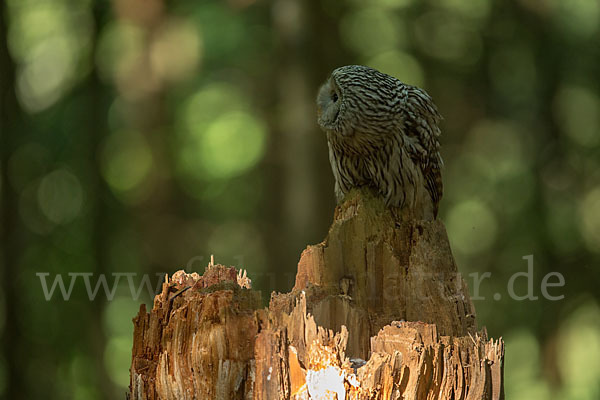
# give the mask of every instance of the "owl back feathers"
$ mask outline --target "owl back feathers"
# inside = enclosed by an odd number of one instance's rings
[[[420,167],[425,181],[425,185],[431,197],[434,207],[434,215],[437,216],[440,201],[443,194],[443,186],[441,174],[443,163],[439,150],[439,138],[441,134],[439,123],[442,118],[431,98],[425,91],[413,86],[405,85],[404,112],[404,135],[408,138],[406,147],[415,163]]]
[[[335,191],[339,203],[352,187],[371,186],[383,197],[389,206],[407,210],[417,218],[435,218],[443,192],[441,175],[442,161],[439,151],[440,122],[441,118],[430,96],[424,91],[416,87],[404,84],[397,79],[368,67],[354,65],[337,68],[321,88],[317,99],[319,125],[327,132],[330,160],[336,183]]]

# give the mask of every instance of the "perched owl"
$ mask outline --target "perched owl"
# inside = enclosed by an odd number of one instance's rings
[[[351,65],[335,69],[319,91],[317,99],[319,125],[326,131],[329,149],[329,157],[335,179],[335,194],[339,204],[350,189],[362,186],[370,186],[385,199],[386,205],[408,211],[413,218],[432,219],[436,217],[443,190],[441,175],[442,160],[439,153],[440,115],[430,96],[424,91],[416,87],[404,84],[395,78],[365,66]]]

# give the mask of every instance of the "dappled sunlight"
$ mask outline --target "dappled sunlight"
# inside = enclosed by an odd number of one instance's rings
[[[165,6],[163,0],[111,0],[113,7],[113,9],[119,19],[126,20],[139,25],[150,25],[158,21],[163,14]]]
[[[128,386],[129,376],[129,365],[131,361],[131,335],[126,336],[112,336],[107,342],[104,353],[104,366],[109,376],[113,383],[123,389],[124,389]]]
[[[208,178],[228,178],[244,172],[255,165],[263,157],[265,146],[265,128],[258,120],[248,113],[238,112],[231,112],[221,116],[211,123],[206,131],[201,133],[196,138],[197,142],[196,156],[204,176]]]
[[[140,305],[137,301],[133,301],[129,295],[128,297],[126,292],[122,292],[125,294],[118,295],[109,303],[108,303],[103,315],[103,328],[108,337],[114,335],[129,338],[133,333],[133,326],[130,324],[122,324],[122,321],[126,318],[131,318],[139,312]]]
[[[497,121],[483,120],[473,127],[468,136],[465,145],[465,150],[484,158],[493,165],[493,169],[486,170],[492,175],[486,177],[493,180],[498,180],[523,173],[528,163],[526,141],[530,140],[525,137],[526,133],[521,131],[520,127],[516,124],[509,121]]]
[[[144,31],[136,25],[127,22],[115,21],[107,25],[103,30],[99,40],[98,49],[96,60],[100,73],[108,82],[112,81],[116,81],[123,75],[134,68],[136,59],[142,57],[144,42]]]
[[[135,202],[139,201],[147,195],[139,191],[151,170],[152,164],[152,154],[148,143],[142,135],[135,131],[117,131],[109,136],[104,144],[101,155],[102,174],[116,196],[127,202]]]
[[[191,77],[196,70],[202,53],[202,42],[198,30],[190,21],[173,19],[167,22],[161,27],[154,40],[151,46],[150,53],[150,59],[154,72],[163,79],[169,81],[177,81]]]
[[[248,106],[248,101],[242,91],[231,83],[214,83],[200,89],[191,96],[185,100],[184,106],[179,110],[178,121],[181,129],[190,131],[205,129],[215,117],[231,111],[244,111]]]
[[[8,10],[14,21],[9,32],[8,44],[13,55],[18,62],[17,93],[20,101],[25,110],[33,113],[41,111],[51,106],[66,94],[87,72],[85,60],[89,53],[91,22],[91,8],[88,2],[73,4],[63,0],[49,1],[41,1],[37,7],[30,7],[18,2],[8,2]]]
[[[557,121],[563,133],[570,139],[581,146],[591,148],[596,147],[600,142],[600,97],[591,90],[587,88],[578,86],[563,86],[557,94],[554,105],[556,111]]]
[[[361,0],[345,0],[350,4],[354,6],[359,6],[364,8],[365,4],[385,8],[389,10],[396,10],[405,8],[411,6],[416,0],[373,0],[366,3]]]
[[[117,295],[107,306],[102,317],[103,321],[103,329],[106,336],[112,338],[105,348],[104,362],[110,377],[114,383],[123,388],[127,387],[129,382],[129,374],[128,361],[131,357],[131,338],[133,334],[133,324],[123,324],[123,320],[129,320],[138,313],[140,307],[139,302],[134,300],[123,291],[124,295]],[[114,282],[109,282],[110,286]]]
[[[464,255],[472,255],[484,252],[490,249],[496,239],[498,223],[494,214],[486,204],[480,201],[472,200],[468,200],[457,204],[448,211],[446,219],[448,234],[454,250]]]
[[[489,200],[493,193],[494,183],[490,181],[490,177],[494,175],[494,166],[488,159],[480,155],[471,153],[465,153],[461,148],[461,155],[451,159],[451,163],[446,162],[446,167],[444,171],[445,187],[445,197],[450,204],[466,199],[477,197]]]
[[[553,16],[558,26],[568,33],[574,36],[590,37],[598,32],[598,28],[600,24],[600,5],[597,1],[579,0],[550,0],[553,10]]]
[[[75,71],[76,64],[75,53],[71,42],[65,37],[57,37],[41,41],[32,51],[24,63],[17,82],[18,95],[24,107],[31,112],[41,111],[56,102],[65,92]]]
[[[484,19],[488,17],[491,11],[492,5],[492,0],[472,0],[468,1],[460,0],[441,0],[440,3],[447,11],[454,12],[463,16],[475,19]]]
[[[114,83],[126,99],[135,101],[157,91],[160,87],[160,82],[158,78],[153,72],[147,61],[147,34],[140,26],[124,21],[117,21],[107,26],[103,31],[99,44],[98,54],[96,58],[101,76],[108,82]]]
[[[226,84],[216,84],[203,89],[198,92],[189,99],[180,120],[180,129],[178,133],[178,150],[181,154],[179,167],[187,175],[199,179],[209,180],[214,179],[227,179],[243,173],[255,166],[263,157],[266,146],[266,128],[262,121],[247,111],[248,107],[243,95],[233,86]]]
[[[38,200],[40,209],[49,221],[58,224],[68,223],[78,216],[82,208],[84,199],[84,193],[78,178],[71,172],[63,168],[51,172],[42,179],[38,189]]]
[[[364,56],[374,56],[382,52],[392,50],[406,43],[406,34],[402,20],[394,14],[385,11],[385,9],[373,7],[368,7],[359,9],[348,14],[343,18],[340,24],[340,29],[341,37],[347,47]]]
[[[382,72],[396,77],[405,83],[415,86],[421,87],[425,86],[425,77],[422,68],[417,59],[409,54],[398,51],[390,51],[381,53],[368,60],[367,64],[372,67]]]
[[[415,37],[417,42],[421,49],[431,56],[443,61],[451,62],[459,66],[467,66],[472,65],[479,61],[482,50],[482,44],[480,36],[475,26],[467,21],[440,11],[431,11],[422,15],[416,19],[414,25]]]
[[[525,208],[533,199],[533,191],[532,184],[535,178],[530,169],[529,148],[531,140],[518,124],[512,121],[494,120],[481,120],[473,126],[467,134],[457,156],[448,164],[444,175],[447,183],[447,199],[453,201],[465,199],[474,196],[487,201],[495,212],[507,215],[515,215]]]
[[[542,377],[542,372],[540,368],[541,360],[540,348],[538,340],[531,331],[524,329],[516,329],[508,332],[504,337],[506,346],[505,367],[505,375],[507,383],[505,387],[507,398],[517,400],[546,400],[552,398],[552,392],[551,388]]]
[[[140,26],[126,20],[111,23],[103,30],[96,59],[103,78],[108,82],[115,82],[128,97],[135,98],[154,92],[164,83],[172,83],[190,78],[198,68],[202,55],[202,40],[198,30],[189,19],[173,19],[165,22],[149,40],[147,32]]]
[[[562,324],[559,331],[558,348],[558,365],[564,384],[559,396],[560,400],[594,400],[599,398],[600,394],[600,340],[600,308],[595,301],[588,300],[572,312]]]

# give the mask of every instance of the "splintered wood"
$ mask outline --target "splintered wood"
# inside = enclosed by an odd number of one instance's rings
[[[339,333],[317,326],[314,317],[306,312],[306,296],[302,293],[291,314],[281,320],[269,324],[259,333],[255,350],[257,371],[254,399],[346,399],[351,400],[384,399],[503,399],[502,380],[502,361],[504,350],[502,341],[488,340],[484,332],[460,337],[440,336],[435,325],[419,322],[405,322],[395,321],[381,329],[371,340],[371,354],[369,359],[357,368],[353,368],[353,360],[346,356],[348,333],[344,325]]]
[[[290,293],[272,294],[269,307],[261,310],[259,293],[252,290],[247,273],[211,263],[203,275],[177,272],[156,297],[150,314],[143,305],[134,321],[134,338],[129,398],[134,399],[207,399],[374,400],[407,399],[418,400],[503,399],[503,340],[489,340],[485,331],[477,331],[474,311],[465,283],[457,272],[443,224],[438,221],[400,221],[368,192],[353,192],[338,209],[326,241],[310,247],[302,254],[294,288]]]
[[[178,271],[170,281],[164,283],[162,291],[155,299],[152,311],[148,315],[144,304],[140,309],[138,316],[134,318],[134,331],[130,385],[130,399],[252,399],[254,376],[254,340],[259,328],[256,311],[260,306],[259,293],[249,290],[249,280],[233,268],[216,265],[208,268],[203,276]],[[238,282],[248,288],[243,288]]]

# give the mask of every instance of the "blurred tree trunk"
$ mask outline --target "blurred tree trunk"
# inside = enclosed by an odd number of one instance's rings
[[[270,216],[272,216],[270,237],[279,238],[279,244],[274,251],[277,259],[272,264],[272,275],[270,290],[288,286],[293,280],[293,270],[287,270],[288,274],[282,274],[281,265],[293,265],[297,251],[308,241],[314,241],[326,227],[326,222],[331,216],[330,211],[334,204],[333,179],[329,170],[327,142],[316,123],[315,101],[317,88],[340,59],[344,59],[336,23],[324,12],[321,1],[276,0],[271,8],[273,30],[277,41],[272,59],[278,62],[267,62],[271,67],[267,84],[271,91],[271,115],[277,116],[271,122],[273,133],[269,157],[275,166],[271,180],[272,192],[281,194],[271,199],[272,203]]]
[[[23,365],[24,355],[20,353],[20,324],[18,316],[20,294],[18,289],[20,281],[18,273],[11,273],[18,265],[21,246],[20,234],[18,230],[17,195],[11,185],[8,174],[8,164],[9,158],[16,147],[15,139],[20,132],[17,128],[21,121],[21,111],[17,101],[15,89],[15,67],[8,50],[8,32],[6,10],[5,4],[0,4],[0,158],[1,178],[0,182],[2,217],[0,229],[2,283],[3,325],[2,337],[4,360],[3,370],[4,374],[3,379],[5,385],[2,397],[10,399],[22,398],[22,394],[26,392],[22,369]]]
[[[382,202],[366,192],[353,191],[336,211],[334,221],[324,242],[306,249],[300,260],[294,289],[289,293],[272,295],[269,309],[260,309],[260,295],[252,289],[244,273],[222,266],[209,265],[204,275],[177,272],[156,297],[150,314],[143,305],[134,321],[134,340],[131,369],[130,399],[336,399],[443,399],[503,399],[503,341],[488,340],[485,329],[477,333],[474,311],[466,285],[457,271],[443,224],[439,221],[396,220]]]
[[[90,138],[88,158],[91,162],[90,168],[91,174],[90,197],[93,202],[91,242],[95,263],[95,275],[102,276],[110,272],[108,262],[110,230],[109,226],[110,222],[108,209],[112,196],[102,175],[99,157],[102,145],[108,133],[107,121],[110,99],[106,90],[99,79],[95,58],[98,40],[107,10],[107,5],[103,2],[95,1],[93,10],[94,24],[94,34],[91,51],[93,67],[85,86],[87,103],[85,122],[86,126],[81,128],[89,130]],[[106,343],[105,330],[103,326],[103,317],[106,306],[106,302],[101,299],[91,302],[91,325],[88,330],[95,362],[97,388],[104,398],[114,397],[116,388],[108,375],[104,364]]]

